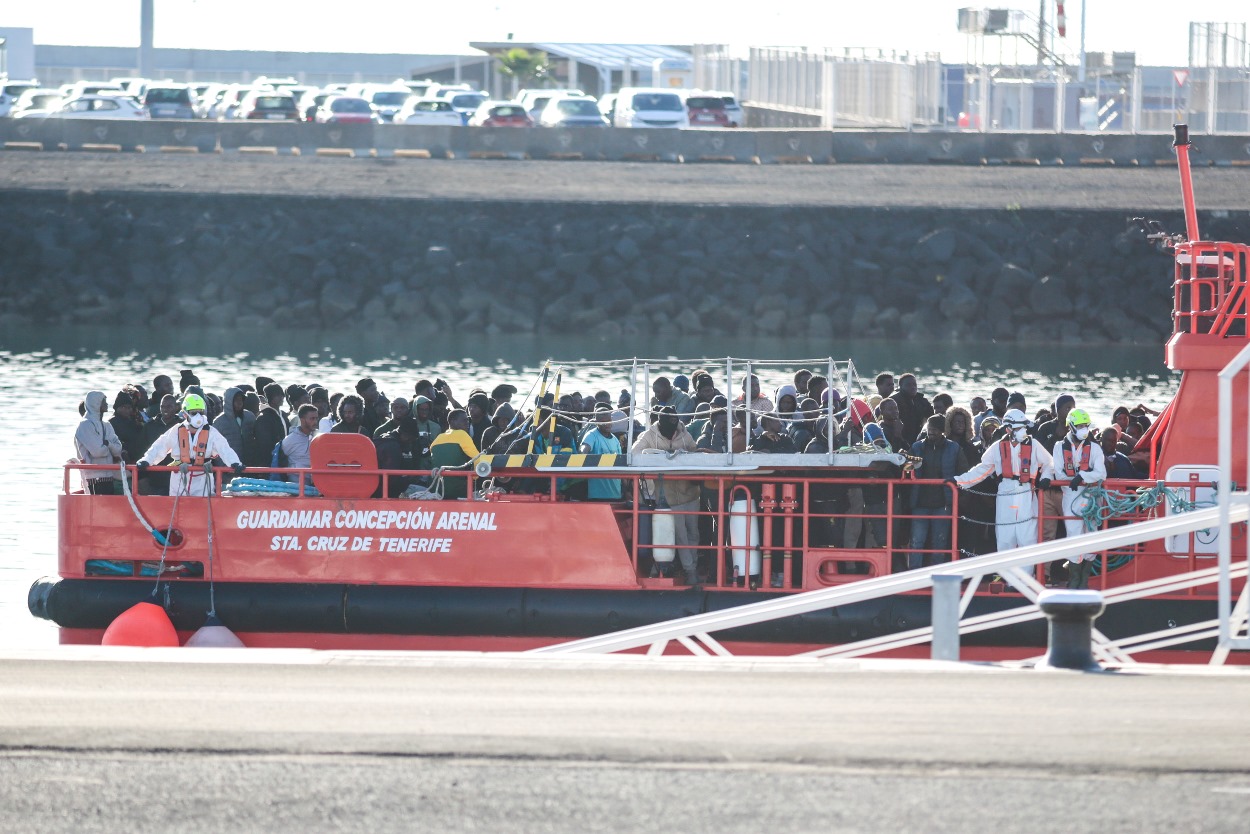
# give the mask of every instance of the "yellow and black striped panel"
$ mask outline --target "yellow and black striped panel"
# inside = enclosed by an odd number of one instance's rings
[[[589,468],[627,466],[626,455],[605,455],[574,453],[562,454],[496,455],[478,459],[488,461],[493,469],[540,468]]]

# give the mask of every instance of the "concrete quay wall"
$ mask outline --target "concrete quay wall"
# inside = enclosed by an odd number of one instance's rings
[[[1001,133],[826,130],[789,128],[732,130],[488,128],[369,124],[329,125],[261,121],[235,122],[154,120],[140,121],[41,119],[0,119],[0,148],[50,151],[115,149],[119,151],[224,153],[267,152],[278,154],[346,154],[384,157],[427,154],[433,158],[498,158],[556,160],[775,163],[1007,164],[1113,166],[1174,165],[1170,134]],[[1250,135],[1197,136],[1194,165],[1250,166]]]
[[[162,319],[277,328],[359,327],[422,334],[445,332],[597,334],[607,337],[665,333],[965,339],[1031,342],[1139,343],[1157,346],[1170,330],[1171,260],[1128,230],[1124,210],[977,209],[732,206],[330,197],[49,190],[0,192],[0,325],[123,322],[136,326]],[[1250,211],[1202,213],[1204,238],[1250,240]],[[1184,228],[1177,213],[1158,216],[1172,229]]]

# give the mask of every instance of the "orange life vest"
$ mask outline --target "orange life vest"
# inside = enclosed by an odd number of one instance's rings
[[[1063,442],[1063,460],[1064,458],[1063,470],[1066,476],[1070,478],[1077,476],[1077,470],[1074,466],[1071,442],[1065,439]],[[1090,471],[1090,465],[1091,445],[1088,441],[1083,444],[1079,467],[1080,471]]]
[[[1020,464],[1021,470],[1018,476],[1014,473],[1012,460],[1010,439],[1004,438],[1000,443],[999,449],[1002,473],[1002,478],[1010,478],[1017,477],[1022,483],[1030,483],[1034,477],[1031,468],[1031,456],[1032,444],[1031,439],[1019,444],[1020,454]]]
[[[191,448],[189,428],[185,425],[180,425],[178,429],[179,463],[185,463],[200,467],[204,463],[210,434],[210,427],[206,425],[199,430],[194,449]]]

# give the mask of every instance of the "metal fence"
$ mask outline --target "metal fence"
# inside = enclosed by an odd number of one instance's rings
[[[1250,68],[1221,66],[1187,68],[1136,67],[1123,72],[1094,72],[1078,83],[1074,70],[1051,66],[942,64],[933,53],[919,56],[878,51],[756,47],[740,52],[720,44],[694,47],[695,87],[732,91],[740,97],[753,116],[752,127],[803,126],[826,128],[944,129],[995,132],[1165,133],[1177,122],[1189,123],[1194,134],[1250,134]]]

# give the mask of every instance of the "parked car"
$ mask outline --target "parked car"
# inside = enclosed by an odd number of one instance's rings
[[[396,79],[395,86],[406,86],[415,97],[420,98],[428,98],[433,96],[428,95],[429,91],[436,83],[431,79],[427,78],[422,80],[402,79]]]
[[[723,101],[725,111],[729,119],[729,127],[741,127],[746,125],[745,114],[736,96],[732,93],[724,91],[709,91],[707,95],[719,96]]]
[[[39,83],[35,80],[5,80],[0,85],[0,117],[8,116],[15,103],[22,94],[28,90],[39,89]]]
[[[187,85],[177,84],[162,84],[148,87],[142,99],[142,103],[147,108],[151,118],[191,119],[195,117],[192,91]]]
[[[24,90],[14,103],[8,113],[10,118],[40,118],[45,117],[52,111],[58,108],[63,99],[58,89],[33,87]]]
[[[694,94],[687,97],[686,101],[687,115],[691,127],[717,128],[727,128],[731,125],[722,97],[711,95]]]
[[[305,94],[299,101],[298,106],[300,114],[301,120],[307,122],[311,122],[315,121],[317,109],[331,96],[336,94],[323,89],[321,90],[315,90]]]
[[[60,91],[66,100],[86,95],[101,95],[124,96],[128,95],[123,86],[112,82],[101,82],[79,81],[62,85]]]
[[[462,124],[467,124],[468,120],[489,97],[486,93],[477,91],[451,93],[444,97],[451,105],[453,109],[461,116]]]
[[[351,123],[378,123],[382,121],[368,101],[359,97],[339,95],[328,96],[315,113],[315,122],[320,123],[346,124]]]
[[[545,127],[607,127],[610,123],[600,111],[594,97],[586,97],[561,97],[550,100],[538,119],[538,124]]]
[[[373,106],[383,122],[392,122],[409,98],[413,97],[412,92],[406,88],[397,88],[375,89],[370,95],[365,97]]]
[[[238,119],[253,120],[259,119],[299,121],[299,111],[294,96],[288,92],[273,90],[263,90],[249,92],[240,103],[237,115]]]
[[[534,122],[521,104],[515,102],[487,101],[482,104],[470,119],[468,125],[473,126],[496,127],[534,127]]]
[[[382,121],[391,122],[396,114],[412,94],[406,86],[401,86],[371,83],[350,84],[341,94],[349,96],[362,98],[369,102]]]
[[[243,99],[252,89],[250,85],[232,84],[226,88],[215,102],[209,109],[209,117],[220,121],[236,119],[238,108]]]
[[[101,119],[149,119],[149,113],[131,98],[119,95],[112,96],[93,94],[88,94],[65,100],[56,110],[48,114],[48,118]]]
[[[690,127],[686,107],[681,94],[670,89],[656,88],[626,87],[618,91],[614,121],[615,126],[631,128],[638,127],[678,128]]]
[[[450,102],[444,99],[417,98],[413,96],[394,117],[394,124],[404,124],[462,126],[463,122],[461,114],[454,110]]]

